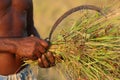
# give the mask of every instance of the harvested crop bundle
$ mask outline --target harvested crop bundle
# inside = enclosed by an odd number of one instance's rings
[[[55,55],[61,56],[63,58],[56,57],[56,65],[59,71],[65,76],[67,80],[119,80],[120,78],[120,20],[120,13],[116,13],[114,10],[112,13],[106,14],[107,19],[98,13],[92,11],[86,10],[84,10],[81,14],[80,20],[79,20],[73,24],[70,28],[66,29],[61,29],[60,34],[55,37],[52,39],[52,44],[49,51],[51,51],[55,53]],[[51,37],[52,36],[48,37],[51,38]]]
[[[68,80],[119,80],[120,78],[120,28],[119,17],[120,15],[114,15],[111,13],[106,15],[107,17],[108,18],[103,17],[97,13],[90,12],[88,11],[84,11],[81,17],[81,19],[76,22],[75,23],[71,28],[67,29],[62,29],[56,39],[54,36],[53,44],[51,48],[51,51],[55,52],[57,55],[61,55],[63,57],[62,64],[58,64],[58,68]],[[61,68],[59,67],[62,66]]]

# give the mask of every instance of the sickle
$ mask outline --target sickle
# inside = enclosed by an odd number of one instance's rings
[[[99,12],[101,15],[105,16],[101,10],[101,9],[95,6],[91,5],[82,5],[71,9],[66,12],[56,20],[56,21],[52,27],[50,32],[49,35],[45,40],[50,44],[51,38],[53,33],[59,24],[61,21],[62,23],[62,20],[69,16],[71,14],[77,11],[85,9],[92,10]]]

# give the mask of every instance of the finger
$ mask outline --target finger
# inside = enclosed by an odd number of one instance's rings
[[[38,49],[40,53],[44,54],[46,51],[46,49],[41,45],[40,45],[36,48]]]
[[[45,55],[42,55],[41,59],[45,68],[51,67],[50,66],[50,65]]]
[[[44,68],[44,66],[41,59],[39,57],[38,60],[38,65],[42,68]]]
[[[38,52],[34,54],[38,57],[36,58],[41,58],[42,54],[43,53]]]
[[[39,41],[42,46],[47,49],[49,46],[49,44],[44,40],[40,39]]]
[[[55,58],[51,52],[47,52],[46,55],[47,58],[51,64],[49,65],[54,66],[55,64]]]
[[[35,54],[31,54],[31,55],[24,56],[27,58],[33,60],[37,60],[37,58],[39,57],[35,56]]]
[[[40,58],[42,55],[41,51],[40,53],[39,50],[34,50],[33,56],[37,56],[35,57]]]

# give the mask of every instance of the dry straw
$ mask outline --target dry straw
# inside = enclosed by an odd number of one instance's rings
[[[59,71],[65,76],[67,80],[119,80],[120,78],[120,14],[118,11],[119,9],[113,11],[109,13],[108,14],[108,9],[107,9],[102,10],[106,13],[107,18],[106,18],[95,12],[86,10],[82,11],[80,19],[73,24],[70,29],[62,29],[57,37],[54,37],[53,41],[52,39],[52,45],[50,49],[55,55],[61,55],[63,59],[57,58],[56,63],[56,65]],[[26,63],[30,63],[29,61]]]
[[[67,29],[62,29],[56,39],[54,36],[53,44],[50,50],[51,51],[55,53],[57,55],[61,55],[63,58],[63,60],[56,61],[58,62],[61,61],[62,64],[58,64],[57,66],[59,71],[60,70],[66,78],[68,80],[119,80],[120,78],[120,20],[120,15],[114,11],[112,13],[106,14],[107,18],[106,18],[102,16],[97,13],[90,11],[85,11],[87,10],[83,11],[80,20],[79,20],[73,24],[71,28]]]

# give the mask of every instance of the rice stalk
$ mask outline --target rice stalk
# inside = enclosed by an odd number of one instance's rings
[[[58,67],[63,74],[67,77],[67,80],[119,80],[120,76],[120,28],[119,17],[120,15],[115,15],[107,18],[107,19],[102,17],[96,13],[92,14],[93,13],[86,14],[89,12],[85,12],[81,19],[76,22],[75,23],[72,27],[66,30],[63,29],[57,37],[56,39],[54,38],[52,47],[51,47],[50,51],[54,52],[56,55],[60,55],[64,58],[61,61],[63,68]],[[92,21],[96,20],[95,21],[95,22]],[[112,13],[108,14],[109,15]]]
[[[52,46],[51,46],[49,51],[53,52],[56,55],[61,55],[63,59],[57,58],[56,59],[56,67],[58,68],[59,72],[63,74],[67,79],[65,80],[119,80],[120,78],[120,20],[120,13],[117,11],[120,9],[115,9],[117,10],[110,12],[112,13],[107,13],[107,9],[105,9],[106,15],[107,18],[103,17],[97,13],[88,11],[86,10],[82,12],[80,20],[74,22],[74,24],[67,29],[62,29],[58,35],[56,36],[58,37],[54,37],[52,41]],[[35,65],[38,63],[29,60],[24,62],[31,64],[31,65]]]

